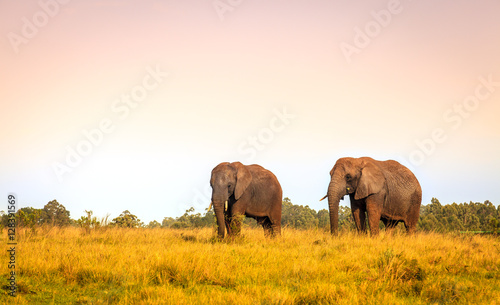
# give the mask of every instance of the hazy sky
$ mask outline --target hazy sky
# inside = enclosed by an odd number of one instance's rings
[[[283,192],[295,204],[308,205],[317,210],[327,207],[326,201],[318,202],[325,194],[329,181],[329,172],[338,158],[347,156],[397,160],[412,169],[422,185],[424,205],[436,196],[443,204],[490,200],[497,206],[500,202],[500,2],[496,0],[474,1],[351,1],[317,0],[177,1],[161,0],[83,1],[44,0],[36,1],[0,1],[0,95],[2,106],[0,125],[0,193],[5,211],[9,191],[18,194],[20,207],[41,208],[54,198],[78,218],[88,209],[100,217],[110,213],[112,219],[127,209],[146,223],[168,216],[177,217],[192,205],[201,213],[210,203],[209,181],[211,169],[224,160],[260,164],[274,172],[282,184]]]

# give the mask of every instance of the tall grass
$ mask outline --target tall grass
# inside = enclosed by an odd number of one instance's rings
[[[78,228],[41,230],[36,234],[21,232],[17,249],[18,297],[9,297],[5,286],[0,297],[0,303],[25,304],[31,303],[44,304],[296,304],[424,304],[432,303],[495,304],[500,300],[500,240],[494,237],[433,234],[417,234],[413,236],[402,234],[387,235],[383,232],[375,238],[347,232],[335,237],[321,230],[300,231],[284,227],[282,237],[277,239],[266,239],[261,229],[244,229],[241,237],[220,241],[212,229],[186,230],[158,229],[122,229],[118,228],[94,230],[89,234]],[[7,251],[1,251],[0,261],[4,262],[3,277],[7,283]],[[4,231],[2,241],[6,246],[7,236]]]

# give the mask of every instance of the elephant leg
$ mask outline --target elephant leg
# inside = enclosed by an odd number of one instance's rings
[[[380,216],[376,214],[376,213],[372,211],[373,212],[368,211],[368,221],[371,235],[374,236],[379,234],[379,228]]]
[[[235,236],[236,236],[240,235],[241,231],[241,227],[243,219],[245,216],[242,214],[236,214],[232,216],[232,218],[231,227]]]
[[[262,226],[264,230],[264,233],[265,237],[271,237],[273,235],[272,228],[272,224],[268,217],[264,217],[262,222]]]
[[[358,232],[366,232],[366,210],[365,210],[363,205],[355,202],[354,201],[351,205],[352,209],[352,213],[356,227]]]
[[[404,222],[407,233],[408,234],[414,234],[416,229],[416,224],[414,223],[409,223],[405,221],[406,222]]]
[[[240,235],[242,223],[245,217],[245,210],[244,206],[246,206],[240,202],[241,203],[236,203],[231,206],[231,228],[234,235],[236,236]]]
[[[379,231],[379,225],[381,218],[381,210],[382,202],[381,198],[377,198],[380,196],[373,195],[366,198],[366,208],[368,216],[368,220],[371,234],[373,236],[378,235]]]
[[[271,236],[273,237],[282,235],[281,234],[281,209],[279,212],[273,213],[267,218],[269,222],[271,229]]]
[[[241,230],[241,223],[244,217],[244,215],[238,214],[234,212],[234,210],[230,211],[232,212],[228,212],[228,214],[226,217],[226,226],[228,234],[228,236],[236,236],[240,234]]]
[[[382,219],[383,223],[386,228],[386,232],[387,232],[392,235],[396,226],[397,226],[398,222],[399,221],[383,218]]]
[[[416,194],[417,198],[413,200],[414,201],[409,204],[412,204],[409,212],[404,223],[408,234],[412,234],[415,233],[416,228],[419,218],[421,197],[418,197]]]
[[[265,237],[269,237],[273,235],[273,231],[272,224],[268,217],[255,217],[256,220],[258,224],[260,224],[263,228]]]
[[[281,236],[281,223],[279,222],[274,222],[271,224],[272,232],[272,237]]]
[[[233,233],[231,225],[232,221],[231,216],[227,215],[225,215],[225,224],[228,236],[231,236]]]

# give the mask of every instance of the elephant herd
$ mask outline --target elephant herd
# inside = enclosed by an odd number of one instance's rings
[[[381,219],[388,230],[394,228],[399,222],[403,222],[408,233],[414,233],[418,219],[422,196],[421,188],[417,179],[409,169],[394,160],[378,161],[368,157],[356,158],[347,157],[338,160],[330,172],[331,177],[326,196],[320,200],[328,198],[330,218],[331,233],[336,234],[338,230],[338,218],[339,202],[345,195],[349,195],[352,213],[358,232],[366,232],[366,216],[369,224],[371,235],[377,235],[379,230],[379,223]],[[228,236],[237,235],[241,232],[241,222],[245,216],[253,218],[263,227],[266,236],[276,236],[281,234],[282,189],[275,175],[270,171],[258,165],[244,165],[239,162],[225,162],[218,165],[212,170],[210,182],[212,189],[212,200],[218,227],[218,236],[223,238],[227,229]]]

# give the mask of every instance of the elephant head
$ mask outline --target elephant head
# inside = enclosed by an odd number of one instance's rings
[[[237,200],[242,196],[252,180],[252,177],[249,171],[244,165],[239,162],[230,163],[225,162],[216,166],[212,171],[210,183],[212,188],[212,202],[217,220],[218,228],[218,235],[223,238],[225,234],[225,220],[224,215],[230,207],[227,202],[233,202]]]
[[[372,162],[368,159],[362,158],[357,159],[351,158],[341,158],[336,163],[330,172],[331,179],[326,196],[322,200],[328,196],[328,202],[330,214],[330,219],[331,233],[336,235],[338,228],[338,220],[339,202],[344,196],[353,194],[354,200],[359,200],[381,191],[384,186],[385,178],[381,170]]]

